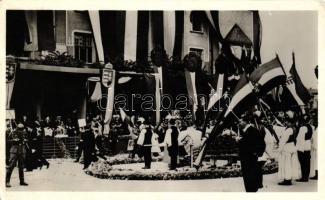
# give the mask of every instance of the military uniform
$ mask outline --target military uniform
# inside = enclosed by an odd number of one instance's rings
[[[18,160],[18,163],[20,184],[21,185],[27,185],[24,181],[24,171],[23,173],[24,165],[24,161],[26,154],[26,150],[27,134],[23,127],[24,126],[20,127],[18,126],[17,130],[14,131],[11,137],[10,139],[9,137],[9,142],[11,142],[9,165],[7,170],[6,179],[6,186],[11,188],[10,184],[10,180],[12,172]]]

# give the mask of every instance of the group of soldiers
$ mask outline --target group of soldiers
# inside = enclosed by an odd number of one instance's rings
[[[286,186],[292,185],[294,180],[298,182],[308,182],[309,179],[317,179],[318,175],[317,166],[317,129],[308,115],[295,116],[295,112],[287,111],[273,121],[273,123],[255,113],[246,115],[241,118],[238,125],[239,129],[239,133],[237,139],[239,146],[239,155],[245,188],[247,192],[254,192],[263,187],[263,177],[262,166],[270,159],[274,159],[278,161],[278,176],[279,180],[278,184]]]

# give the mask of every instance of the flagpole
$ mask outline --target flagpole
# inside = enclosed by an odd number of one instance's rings
[[[284,68],[281,62],[277,53],[276,52],[276,57],[278,61],[280,64],[280,66],[284,73],[287,78],[288,78],[288,76],[284,69]]]

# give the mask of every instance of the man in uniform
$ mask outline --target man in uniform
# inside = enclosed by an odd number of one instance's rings
[[[23,173],[24,165],[24,161],[26,154],[26,150],[27,134],[25,130],[24,126],[22,123],[18,124],[17,129],[13,132],[12,137],[8,139],[11,143],[10,153],[9,164],[7,171],[6,178],[6,187],[11,187],[10,182],[11,175],[13,170],[16,165],[17,161],[18,161],[20,185],[25,186],[29,185],[24,181],[24,171]]]

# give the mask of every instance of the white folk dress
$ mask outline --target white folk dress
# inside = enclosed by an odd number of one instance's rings
[[[279,167],[278,172],[278,177],[280,181],[287,180],[297,179],[301,177],[300,169],[300,165],[298,159],[297,153],[297,149],[294,143],[295,142],[288,142],[288,141],[290,137],[293,133],[293,129],[292,128],[288,128],[284,130],[279,139],[279,154],[278,163]]]

